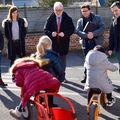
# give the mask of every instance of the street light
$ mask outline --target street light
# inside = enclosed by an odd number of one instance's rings
[[[96,8],[95,6],[96,10],[96,14],[98,14],[98,0],[94,1],[96,2],[96,6],[95,4]]]

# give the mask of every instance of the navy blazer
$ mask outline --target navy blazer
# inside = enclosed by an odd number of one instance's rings
[[[58,37],[52,37],[52,32],[58,31],[57,30],[57,22],[55,13],[53,12],[47,19],[47,20],[44,26],[44,33],[50,37],[52,41],[52,49],[61,55],[66,55],[68,53],[69,47],[70,36],[74,33],[74,28],[75,30],[73,22],[71,18],[71,17],[68,16],[67,13],[63,12],[62,17],[60,29],[60,32],[62,32],[66,35],[63,37],[59,37],[59,40]]]

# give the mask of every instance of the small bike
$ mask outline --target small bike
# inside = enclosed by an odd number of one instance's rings
[[[102,92],[99,88],[91,88],[89,92],[88,99],[88,105],[87,109],[89,120],[98,120],[100,111],[100,105],[103,105],[101,106],[106,107],[107,99],[106,94]]]
[[[33,120],[31,119],[37,120],[35,119],[40,120],[77,120],[74,107],[73,106],[70,100],[67,98],[59,94],[55,93],[45,92],[47,93],[41,93],[35,96],[34,99],[29,101],[26,107],[24,112],[23,113],[24,119],[27,120]],[[53,96],[59,98],[60,100],[61,98],[64,104],[65,102],[68,106],[67,108],[58,106],[56,107],[52,106],[54,107],[50,107],[48,102],[48,98],[49,96]],[[34,111],[33,110],[30,106],[32,105],[30,104],[34,104],[37,110],[37,115],[38,117],[36,119],[32,117],[34,116],[32,115]]]

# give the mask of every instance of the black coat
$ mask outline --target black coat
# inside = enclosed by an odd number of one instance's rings
[[[4,27],[5,37],[7,38],[8,42],[8,58],[11,59],[12,59],[14,55],[13,48],[12,32],[12,21],[6,19],[6,21],[4,23]],[[25,41],[26,31],[26,27],[24,26],[25,22],[24,19],[20,18],[18,19],[19,31],[19,40],[20,38],[19,42],[20,48],[21,57],[24,56],[25,56]]]
[[[114,18],[114,19],[111,26],[110,30],[109,43],[109,50],[116,50],[117,51],[119,49],[120,45],[120,17],[118,18]]]
[[[55,13],[52,13],[48,18],[45,24],[44,29],[45,34],[49,36],[51,38],[52,42],[52,49],[61,55],[66,55],[68,53],[69,47],[70,36],[73,34],[74,30],[74,25],[72,20],[71,17],[70,17],[64,12],[63,11],[62,17],[60,29],[60,32],[62,32],[66,35],[63,37],[59,37],[59,39],[58,41],[58,37],[52,37],[52,32],[58,31],[57,30],[57,24],[56,17]]]

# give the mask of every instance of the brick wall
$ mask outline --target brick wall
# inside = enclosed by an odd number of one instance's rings
[[[26,39],[26,46],[25,44],[26,48],[26,53],[29,54],[34,53],[36,50],[36,46],[39,40],[40,36],[42,36],[42,34],[37,34],[39,33],[35,34],[27,34]]]
[[[30,54],[35,52],[36,50],[36,46],[39,40],[40,36],[42,36],[42,34],[36,33],[32,34],[28,34],[26,37],[26,50],[27,54]],[[80,50],[81,48],[79,42],[79,37],[75,34],[73,34],[70,39],[70,48],[69,46],[70,51],[75,50]],[[104,46],[107,47],[108,46],[109,34],[108,30],[107,29],[104,33]]]
[[[34,53],[36,50],[36,46],[39,40],[40,36],[42,36],[42,34],[35,33],[33,34],[28,34],[26,37],[26,53],[29,54]],[[75,34],[73,34],[70,39],[70,50],[75,50],[80,49],[79,40],[78,36]]]

